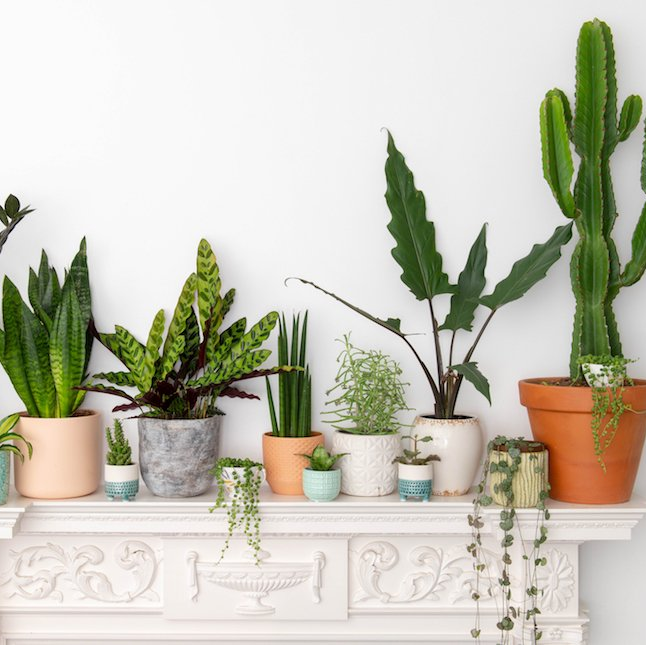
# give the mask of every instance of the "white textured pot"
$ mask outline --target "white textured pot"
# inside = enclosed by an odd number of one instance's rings
[[[472,417],[449,419],[438,419],[428,415],[416,417],[414,432],[422,436],[430,435],[434,440],[427,444],[427,452],[437,454],[440,458],[440,462],[434,462],[433,495],[446,496],[458,496],[466,494],[472,485],[483,456],[483,440],[478,418]]]
[[[418,464],[418,465],[398,463],[398,478],[402,480],[421,481],[432,480],[434,471],[432,462],[427,464]]]
[[[400,451],[400,437],[398,433],[387,435],[365,435],[336,431],[333,436],[332,454],[349,453],[338,462],[338,468],[341,472],[341,492],[348,495],[359,496],[379,496],[391,494],[395,489],[397,481],[397,471],[396,464],[392,463]]]

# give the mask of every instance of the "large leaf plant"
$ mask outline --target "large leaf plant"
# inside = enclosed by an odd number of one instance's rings
[[[483,226],[470,249],[465,266],[454,284],[442,268],[443,259],[436,246],[434,222],[427,220],[425,195],[415,187],[413,174],[396,146],[392,135],[388,132],[387,157],[385,169],[387,188],[385,196],[391,215],[388,228],[396,243],[391,253],[402,270],[401,279],[417,299],[427,303],[430,317],[435,353],[435,364],[432,368],[424,361],[402,328],[400,318],[378,318],[331,292],[308,280],[297,279],[325,293],[354,311],[398,336],[406,343],[426,377],[434,399],[434,416],[441,418],[454,418],[457,399],[464,378],[490,401],[490,389],[488,381],[472,358],[477,346],[494,315],[502,306],[520,298],[543,277],[560,256],[561,247],[571,239],[572,224],[557,227],[547,242],[534,245],[527,255],[514,263],[508,275],[499,282],[490,294],[483,295],[486,282],[485,271],[487,260],[486,225]],[[458,331],[472,332],[477,309],[481,305],[489,311],[461,360],[457,359],[455,343]],[[437,317],[437,297],[443,295],[451,295],[449,312],[441,324]],[[441,342],[441,332],[449,336],[448,359]]]
[[[115,407],[114,411],[141,409],[146,416],[173,419],[205,418],[218,413],[217,400],[220,396],[258,399],[256,395],[233,386],[240,381],[299,368],[283,367],[260,369],[272,352],[261,348],[278,321],[278,312],[270,312],[248,330],[245,317],[225,328],[221,327],[234,299],[235,290],[231,289],[222,296],[220,274],[215,255],[209,243],[202,238],[198,247],[196,272],[189,275],[184,284],[167,329],[164,309],[156,313],[145,343],[140,342],[126,328],[116,325],[114,333],[97,333],[98,340],[126,366],[124,371],[98,373],[93,378],[106,381],[111,385],[95,383],[82,389],[119,396],[128,402]],[[133,388],[137,393],[131,394],[121,387]]]
[[[4,277],[2,306],[4,327],[0,332],[0,361],[30,416],[47,418],[70,417],[83,402],[85,392],[74,389],[84,382],[92,348],[91,321],[91,300],[85,238],[83,239],[61,286],[56,270],[49,266],[47,254],[43,250],[38,272],[29,269],[28,298],[33,310],[24,302],[17,287],[8,277]]]

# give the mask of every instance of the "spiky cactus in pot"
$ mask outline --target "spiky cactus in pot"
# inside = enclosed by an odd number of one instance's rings
[[[613,308],[613,303],[621,288],[633,285],[641,278],[646,267],[646,206],[642,211],[633,234],[631,258],[622,269],[612,231],[618,215],[611,176],[610,158],[619,143],[625,141],[638,125],[642,110],[642,99],[634,94],[624,101],[619,116],[617,112],[617,85],[615,71],[615,56],[610,27],[596,18],[583,24],[579,36],[576,60],[575,110],[573,114],[566,96],[559,88],[550,90],[541,104],[540,121],[544,175],[564,215],[574,221],[580,236],[572,257],[570,271],[576,306],[570,363],[570,374],[573,381],[581,381],[582,375],[579,359],[582,355],[619,356],[623,353]],[[646,192],[646,143],[642,155],[641,176],[642,191]],[[571,144],[580,158],[577,178],[572,189],[574,170],[571,152]]]
[[[108,451],[106,457],[106,464],[116,466],[132,464],[131,457],[131,448],[128,440],[124,434],[121,422],[117,418],[114,421],[114,430],[113,434],[108,426],[105,430],[106,438],[108,447]]]

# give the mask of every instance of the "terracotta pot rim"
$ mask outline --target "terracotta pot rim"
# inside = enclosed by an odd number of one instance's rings
[[[568,379],[569,377],[564,376],[560,377],[544,377],[523,379],[519,380],[519,386],[521,383],[524,387],[539,388],[553,388],[556,390],[573,390],[590,391],[591,388],[587,385],[574,386],[572,385],[560,385],[554,382],[556,382]],[[627,390],[646,390],[646,379],[639,379],[633,379],[634,385],[626,385],[622,387]]]
[[[316,431],[312,431],[310,434],[303,437],[283,437],[275,435],[271,431],[263,433],[264,437],[280,440],[290,439],[293,440],[299,440],[308,439],[314,437],[322,436],[322,432]]]

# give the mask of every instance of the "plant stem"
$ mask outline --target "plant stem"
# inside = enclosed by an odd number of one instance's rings
[[[432,301],[429,297],[428,302],[432,325],[435,348],[437,372],[438,376],[437,377],[439,389],[439,402],[436,398],[436,415],[444,417],[446,410],[445,402],[446,400],[446,392],[443,383],[443,378],[444,372],[441,347],[439,337],[439,331],[437,321],[434,314]],[[439,403],[441,410],[437,409],[437,403]]]

